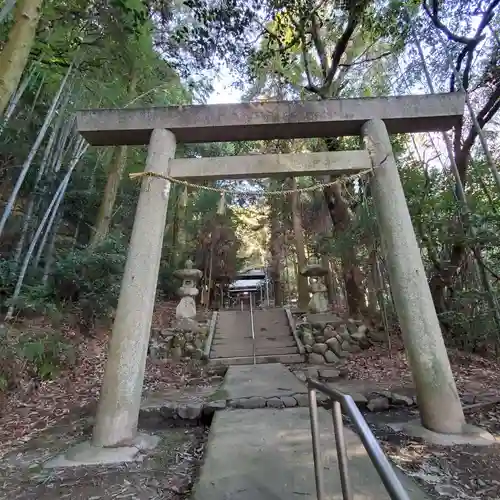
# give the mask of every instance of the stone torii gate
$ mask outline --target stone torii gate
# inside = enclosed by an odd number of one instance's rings
[[[145,171],[151,174],[143,177],[112,335],[93,436],[93,445],[99,447],[117,447],[137,443],[138,417],[169,195],[170,183],[154,174],[181,179],[222,179],[355,173],[373,167],[373,194],[389,268],[390,281],[403,336],[415,382],[423,425],[434,432],[463,433],[465,421],[446,351],[390,142],[389,134],[447,130],[456,124],[463,113],[464,97],[461,93],[298,102],[273,102],[136,109],[106,109],[77,112],[77,129],[92,145],[105,146],[150,144]],[[323,137],[363,136],[365,149],[352,151],[191,159],[174,159],[177,142],[190,143]]]

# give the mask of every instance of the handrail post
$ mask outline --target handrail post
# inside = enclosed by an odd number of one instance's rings
[[[253,311],[252,298],[252,294],[251,292],[249,297],[250,307],[250,311],[251,331],[252,335],[253,355],[253,363],[255,366],[256,362],[256,352],[255,339],[254,324]]]
[[[324,490],[323,469],[320,454],[319,431],[318,411],[316,397],[316,389],[309,387],[308,388],[309,408],[310,414],[312,439],[313,457],[316,487],[317,500],[324,500]]]
[[[340,477],[343,500],[352,500],[352,490],[350,484],[348,473],[347,454],[343,425],[341,402],[333,400],[332,414],[336,446]]]
[[[316,483],[317,500],[324,500],[324,492],[323,471],[319,455],[319,428],[318,411],[316,397],[316,389],[329,396],[333,403],[332,413],[342,493],[344,500],[352,500],[352,489],[348,478],[347,456],[342,417],[342,408],[352,420],[355,427],[372,463],[391,499],[392,500],[410,500],[409,495],[398,478],[395,471],[351,396],[329,387],[311,378],[307,378],[307,385],[308,389],[314,464]]]

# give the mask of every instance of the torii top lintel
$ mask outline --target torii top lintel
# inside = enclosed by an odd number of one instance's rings
[[[77,112],[77,124],[79,132],[93,145],[141,145],[147,143],[154,128],[170,129],[175,135],[179,143],[191,143],[348,136],[359,136],[362,125],[369,119],[378,118],[383,119],[390,134],[448,130],[453,127],[463,114],[465,99],[463,93],[446,93],[442,94],[323,100],[316,101],[255,102],[251,103],[142,108],[138,109],[106,109],[84,110]]]

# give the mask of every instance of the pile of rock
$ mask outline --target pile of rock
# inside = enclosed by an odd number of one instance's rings
[[[186,358],[201,360],[203,356],[203,347],[209,331],[209,324],[205,321],[200,322],[195,320],[184,318],[175,322],[170,328],[162,329],[153,329],[150,340],[149,353],[152,360],[159,361],[169,359],[177,361]]]
[[[394,408],[409,407],[416,406],[417,402],[415,396],[411,396],[407,394],[402,394],[401,392],[397,392],[386,390],[373,392],[366,396],[367,400],[366,408],[372,412],[385,411]]]
[[[344,320],[333,314],[310,314],[301,318],[296,324],[297,334],[304,345],[308,358],[308,362],[312,364],[331,364],[338,363],[352,353],[356,353],[368,348],[372,345],[372,341],[370,332],[367,326],[363,322],[352,319]]]

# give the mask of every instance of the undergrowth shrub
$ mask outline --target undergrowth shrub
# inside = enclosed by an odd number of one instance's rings
[[[73,366],[76,361],[76,355],[74,347],[62,336],[50,331],[42,331],[21,333],[17,331],[8,333],[4,331],[0,333],[0,393],[17,388],[22,380],[26,381],[35,380],[39,381],[53,379],[59,374],[61,370]]]
[[[122,239],[113,236],[108,238],[100,245],[94,249],[86,248],[71,252],[57,262],[53,270],[52,281],[53,294],[59,302],[84,302],[99,316],[108,314],[110,310],[116,307],[126,259],[126,249]]]

